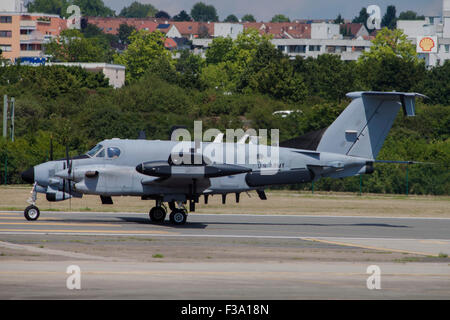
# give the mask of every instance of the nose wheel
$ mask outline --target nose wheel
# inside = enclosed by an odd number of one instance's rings
[[[36,186],[36,182],[35,182],[32,189],[30,193],[31,195],[29,199],[27,201],[30,205],[24,211],[24,217],[29,221],[34,221],[38,219],[40,215],[40,212],[38,208],[35,204],[36,202],[37,197]]]
[[[25,218],[29,221],[34,221],[38,219],[40,215],[40,211],[39,210],[36,206],[32,205],[30,205],[24,210],[24,214]]]

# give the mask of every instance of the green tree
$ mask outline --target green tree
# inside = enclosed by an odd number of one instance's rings
[[[437,66],[433,68],[425,74],[424,80],[417,83],[415,90],[428,96],[431,99],[424,101],[430,104],[439,104],[447,106],[450,106],[450,62],[448,59],[443,65]],[[446,127],[450,129],[450,124]],[[443,127],[441,126],[437,126],[434,128]]]
[[[396,7],[392,5],[391,5],[387,7],[387,9],[386,13],[383,17],[381,22],[381,26],[383,27],[387,27],[387,28],[392,30],[396,28],[396,23],[397,19],[396,14]]]
[[[384,56],[399,56],[403,59],[409,61],[414,61],[415,63],[419,63],[418,55],[416,51],[416,46],[408,40],[406,35],[400,30],[391,30],[385,27],[377,33],[376,38],[372,41],[372,45],[369,51],[365,51],[361,57],[362,60],[372,59],[376,60]]]
[[[248,88],[253,90],[262,94],[268,94],[276,99],[293,102],[300,102],[304,100],[308,93],[306,84],[303,78],[300,74],[294,72],[292,65],[287,57],[279,59],[271,59],[269,63],[252,75],[251,74]]]
[[[253,72],[249,69],[252,63],[254,63],[259,49],[263,46],[272,53],[277,49],[270,43],[270,37],[265,35],[261,36],[257,30],[253,29],[249,29],[238,35],[235,41],[230,38],[215,38],[206,53],[206,59],[207,67],[203,68],[202,75],[205,85],[211,83],[211,87],[222,89],[228,91],[239,91],[248,86],[250,74],[257,72],[258,69],[255,63],[252,68]]]
[[[232,54],[233,54],[232,49],[233,51],[234,41],[229,37],[219,37],[214,39],[206,52],[206,64],[216,64],[227,61],[233,59]]]
[[[149,4],[143,4],[136,1],[132,2],[128,7],[124,7],[121,11],[119,15],[120,16],[130,18],[137,18],[154,17],[158,11],[153,5]]]
[[[76,0],[72,1],[66,0],[35,0],[28,3],[27,8],[29,12],[35,12],[56,14],[66,18],[70,14],[67,14],[67,7],[73,4],[79,6],[81,10],[81,14],[85,16],[98,16],[107,17],[114,16],[115,12],[104,4],[103,0]]]
[[[256,20],[254,16],[250,14],[246,14],[242,17],[241,21],[242,19],[242,22],[256,22]]]
[[[239,22],[239,19],[233,14],[229,14],[231,15],[227,16],[225,20],[224,21],[224,22],[235,23]]]
[[[28,2],[27,6],[28,12],[38,12],[43,13],[56,14],[62,16],[66,16],[66,10],[68,5],[68,1],[66,0],[33,0],[35,1]]]
[[[340,13],[334,21],[335,24],[342,24],[344,23],[344,19],[343,19],[341,14]]]
[[[178,83],[181,87],[188,88],[196,88],[201,89],[202,85],[200,79],[201,70],[204,65],[204,60],[200,56],[193,53],[189,52],[189,50],[183,50],[180,54],[180,58],[176,60],[175,68],[178,73]]]
[[[103,0],[74,0],[73,3],[74,4],[80,7],[81,11],[82,16],[93,16],[110,17],[115,16],[115,12],[104,4]]]
[[[367,23],[369,16],[369,15],[366,8],[364,7],[360,10],[359,15],[360,16],[355,17],[352,21],[352,23],[359,23],[364,24],[364,25],[367,29]]]
[[[398,20],[425,20],[425,16],[418,16],[416,12],[409,10],[408,11],[402,12],[400,14],[398,18]]]
[[[51,56],[53,61],[74,62],[111,62],[107,60],[110,55],[109,48],[104,45],[101,45],[96,38],[85,38],[81,31],[68,29],[61,32],[61,33],[57,38],[52,40],[44,46],[45,53]]]
[[[127,49],[121,54],[115,54],[114,59],[115,63],[125,65],[127,69],[126,80],[138,79],[146,72],[149,70],[157,70],[160,66],[165,65],[171,68],[173,64],[170,52],[164,48],[165,35],[159,31],[151,32],[140,30],[132,33],[133,34],[129,37],[130,43]]]
[[[282,14],[278,14],[274,16],[273,16],[271,20],[271,22],[290,22],[290,21],[289,17],[286,16]]]
[[[410,42],[401,30],[390,30],[383,27],[372,42],[373,44],[368,52],[363,52],[358,62],[360,76],[367,89],[385,91],[389,91],[393,90],[400,91],[409,91],[422,81],[423,76],[426,72],[423,60],[419,59],[416,50],[415,45]]]
[[[155,14],[155,18],[166,19],[171,19],[171,16],[165,11],[159,11]]]
[[[215,7],[211,5],[206,5],[206,4],[202,2],[197,2],[199,3],[194,4],[190,14],[192,18],[196,21],[206,22],[210,21],[213,22],[217,22],[219,19]]]
[[[136,30],[137,29],[133,26],[124,23],[119,26],[118,35],[120,42],[127,45],[130,44],[130,37]]]
[[[324,99],[331,102],[340,101],[345,98],[346,93],[360,89],[358,86],[356,74],[356,67],[354,62],[346,61],[342,61],[339,56],[330,54],[326,54],[317,56],[317,59],[311,58],[304,59],[300,57],[298,57],[293,61],[295,73],[296,72],[302,75],[304,79],[308,79],[308,92],[310,96]]]
[[[190,15],[184,10],[183,10],[172,18],[174,19],[172,20],[180,22],[185,21],[192,21],[192,19]]]

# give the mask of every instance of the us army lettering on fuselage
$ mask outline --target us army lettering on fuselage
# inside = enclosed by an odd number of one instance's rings
[[[285,167],[285,163],[266,163],[268,164],[262,163],[258,163],[258,168],[283,168]]]

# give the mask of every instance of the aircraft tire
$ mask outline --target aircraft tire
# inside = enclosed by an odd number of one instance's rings
[[[160,223],[164,222],[166,216],[166,212],[164,208],[159,206],[155,206],[157,207],[154,207],[150,210],[149,215],[151,221],[156,223]]]
[[[170,222],[175,225],[183,225],[185,224],[187,219],[187,215],[185,211],[181,209],[177,209],[173,211],[172,211],[170,215]]]
[[[39,210],[36,206],[32,205],[30,205],[24,210],[24,214],[25,218],[29,221],[34,221],[38,219],[40,215],[40,211]]]

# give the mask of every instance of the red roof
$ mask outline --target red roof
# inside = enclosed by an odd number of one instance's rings
[[[353,37],[355,37],[360,30],[363,26],[363,24],[359,23],[345,23],[347,24],[342,24],[341,27],[343,30],[348,30]]]
[[[186,36],[188,36],[193,35],[193,36],[197,35],[201,33],[201,28],[206,28],[208,31],[209,36],[214,34],[214,23],[200,22],[188,21],[184,21],[186,22],[170,22],[177,28],[181,35]]]
[[[87,22],[91,24],[95,25],[99,28],[105,33],[112,34],[117,34],[120,24],[126,24],[134,27],[138,30],[143,30],[141,29],[147,30],[151,32],[155,31],[158,25],[158,23],[154,21],[156,19],[148,18],[140,18],[108,17],[109,18],[103,17],[87,17]]]
[[[244,23],[244,29],[254,28],[258,30],[260,34],[271,34],[275,38],[289,38],[289,37],[302,39],[303,38],[311,38],[311,27],[309,24],[303,23],[290,22],[282,23],[275,23],[267,22],[269,23],[255,22],[250,22],[248,23]]]
[[[177,43],[172,39],[170,38],[166,38],[164,44],[165,48],[170,49],[175,49],[177,47]]]

